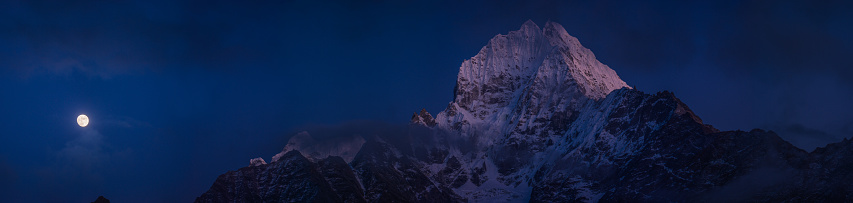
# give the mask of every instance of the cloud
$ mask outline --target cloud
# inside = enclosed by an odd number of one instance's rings
[[[109,160],[109,154],[105,152],[105,148],[108,147],[103,140],[103,135],[96,130],[92,129],[86,129],[76,138],[70,141],[66,142],[65,147],[57,152],[57,157],[61,163],[68,164],[69,166],[84,169],[90,169],[102,164]]]
[[[322,140],[315,140],[307,131],[303,131],[292,137],[289,140],[283,151],[272,157],[272,162],[278,161],[287,151],[296,150],[306,157],[314,159],[323,159],[329,156],[341,156],[345,161],[350,162],[355,156],[361,148],[365,141],[363,137],[353,132],[353,134],[345,133],[329,137],[326,137]]]
[[[853,33],[852,24],[853,15],[846,11],[853,5],[846,1],[793,1],[770,4],[755,1],[743,3],[739,6],[730,8],[729,15],[723,16],[715,28],[722,30],[730,30],[730,33],[722,33],[711,38],[723,43],[715,43],[714,50],[717,61],[724,68],[735,73],[742,73],[746,71],[772,75],[795,76],[798,72],[826,71],[847,76],[853,74],[849,69],[853,62],[843,59],[853,51],[853,41],[848,37]],[[727,24],[721,22],[733,22]]]
[[[801,135],[806,135],[810,137],[829,140],[832,139],[836,139],[836,137],[832,136],[827,133],[823,131],[811,128],[806,127],[800,124],[792,124],[787,126],[783,129],[784,131]]]
[[[101,122],[106,126],[112,126],[128,128],[143,127],[151,127],[151,125],[152,124],[129,117],[125,116],[107,116],[103,121],[99,121]]]
[[[753,194],[764,191],[773,186],[783,183],[791,177],[795,175],[794,171],[787,169],[780,169],[776,167],[759,167],[749,171],[748,173],[735,179],[730,181],[723,186],[707,192],[703,197],[704,201],[713,202],[732,202],[748,200]]]
[[[842,127],[841,132],[843,137],[851,138],[849,137],[853,136],[853,122],[850,122]]]
[[[796,146],[807,151],[811,151],[818,147],[822,147],[829,143],[839,142],[841,139],[825,131],[820,130],[808,127],[798,123],[794,123],[792,124],[788,124],[782,125],[782,124],[767,126],[766,128],[775,132],[782,138]]]
[[[54,157],[48,160],[49,164],[31,171],[35,177],[34,184],[39,191],[55,191],[48,194],[40,194],[36,196],[27,198],[37,198],[36,201],[49,202],[59,202],[73,200],[83,200],[102,195],[108,196],[109,192],[117,190],[109,186],[123,185],[115,182],[117,177],[121,178],[129,172],[121,164],[133,163],[125,161],[134,153],[129,149],[115,150],[102,133],[92,128],[86,128],[75,138],[66,142],[62,148],[54,152]]]

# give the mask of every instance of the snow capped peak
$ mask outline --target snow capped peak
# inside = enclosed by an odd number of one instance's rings
[[[548,36],[552,46],[580,45],[579,41],[574,37],[568,34],[566,30],[559,24],[554,22],[548,21],[543,30],[543,34]]]
[[[483,47],[477,55],[463,62],[458,75],[454,102],[459,103],[462,108],[470,110],[477,102],[505,104],[500,98],[511,98],[512,94],[530,85],[538,79],[560,80],[558,82],[572,82],[577,84],[576,88],[588,98],[597,99],[602,99],[611,91],[628,86],[612,69],[596,60],[595,55],[588,49],[582,46],[576,38],[568,34],[560,24],[553,22],[547,22],[545,28],[541,30],[533,21],[529,20],[523,24],[519,30],[512,31],[505,35],[498,35],[491,39],[487,45]]]
[[[592,51],[582,46],[578,39],[568,34],[564,28],[560,24],[553,22],[547,22],[543,32],[553,46],[557,47],[566,59],[573,78],[578,81],[585,94],[591,98],[598,99],[604,98],[607,94],[614,90],[624,87],[630,88],[625,82],[620,79],[616,73],[606,65],[598,61]]]
[[[312,135],[304,131],[292,136],[281,153],[275,155],[269,165],[261,158],[250,159],[250,166],[221,175],[207,192],[195,202],[253,202],[276,201],[348,202],[607,202],[637,199],[654,202],[707,201],[788,201],[853,202],[844,188],[853,188],[844,169],[853,164],[853,141],[846,139],[808,153],[789,144],[774,133],[761,130],[722,132],[706,124],[672,93],[666,91],[651,95],[632,89],[559,24],[548,21],[542,29],[529,20],[518,30],[496,36],[472,58],[464,61],[460,68],[452,102],[434,118],[426,109],[413,113],[408,133],[372,136],[368,141],[356,134]],[[762,183],[743,185],[744,180],[767,179],[766,173],[778,178],[794,177],[791,181],[757,181]],[[745,199],[717,197],[744,186],[752,187],[736,195]]]
[[[534,22],[531,20],[527,20],[526,22],[522,24],[521,28],[517,31],[515,32],[528,33],[534,33],[541,32],[541,30],[539,26]]]
[[[497,35],[473,57],[463,62],[458,73],[456,86],[454,90],[454,101],[443,111],[436,116],[437,125],[455,129],[462,129],[466,125],[480,124],[494,130],[493,134],[507,134],[513,124],[533,115],[547,114],[549,112],[538,112],[543,108],[552,108],[547,111],[573,111],[580,107],[585,100],[600,100],[605,98],[611,91],[625,87],[630,88],[612,69],[598,61],[590,50],[582,46],[578,39],[568,34],[560,24],[553,22],[547,22],[542,30],[532,21],[528,19],[519,30]]]

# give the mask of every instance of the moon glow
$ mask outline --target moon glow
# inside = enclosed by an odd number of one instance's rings
[[[86,115],[82,114],[77,117],[77,121],[78,125],[82,127],[86,127],[89,123],[89,119]]]

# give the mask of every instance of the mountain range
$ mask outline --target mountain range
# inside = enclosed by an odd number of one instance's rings
[[[249,166],[220,175],[207,192],[197,198],[196,202],[548,202],[608,202],[761,201],[852,202],[853,194],[853,141],[847,140],[808,152],[791,145],[773,132],[757,129],[746,131],[721,131],[705,123],[671,92],[647,93],[634,89],[619,78],[615,71],[599,61],[558,23],[548,21],[542,28],[528,20],[519,30],[495,36],[473,57],[463,62],[459,70],[452,100],[445,109],[433,116],[425,110],[413,114],[406,133],[395,135],[346,135],[330,140],[317,140],[306,131],[292,137],[281,153],[275,155],[268,164],[263,158],[252,159]]]

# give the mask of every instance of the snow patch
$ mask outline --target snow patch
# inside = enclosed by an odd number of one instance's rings
[[[267,164],[263,158],[259,157],[258,158],[254,158],[250,160],[250,166],[258,166]]]

